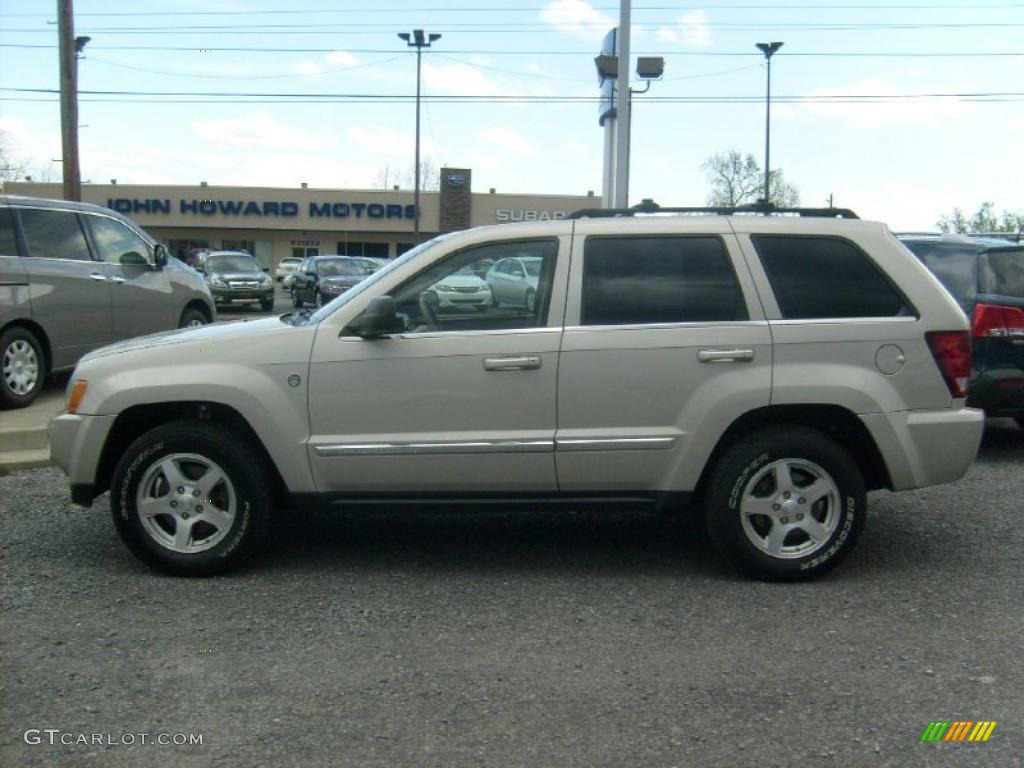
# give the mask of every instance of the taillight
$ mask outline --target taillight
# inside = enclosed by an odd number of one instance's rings
[[[951,394],[955,398],[963,398],[967,396],[971,353],[969,335],[967,331],[932,331],[925,334],[928,345]]]
[[[972,332],[973,338],[1024,337],[1024,312],[1021,308],[986,304],[978,304],[975,306]]]

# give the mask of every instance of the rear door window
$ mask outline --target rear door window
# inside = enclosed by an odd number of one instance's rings
[[[14,217],[10,208],[0,208],[0,255],[15,256],[19,255],[19,249]]]
[[[755,235],[751,237],[761,259],[784,319],[823,319],[900,316],[913,314],[908,302],[867,255],[851,242],[839,237]]]
[[[93,260],[78,218],[75,212],[32,209],[21,209],[20,214],[30,257],[36,257],[88,261]]]
[[[663,237],[591,237],[587,239],[584,252],[581,318],[582,325],[621,325],[735,321],[748,319],[747,308],[722,239],[712,236],[667,236]]]

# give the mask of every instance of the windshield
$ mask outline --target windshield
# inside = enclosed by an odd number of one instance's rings
[[[360,276],[365,274],[365,270],[356,262],[348,259],[331,259],[329,260],[317,260],[317,267],[320,275],[324,277],[343,276]]]
[[[260,272],[260,267],[252,257],[242,254],[231,254],[229,255],[220,255],[208,257],[206,268],[209,273],[240,272]]]
[[[335,311],[376,284],[396,269],[454,236],[457,232],[452,232],[440,235],[413,248],[387,264],[364,280],[354,286],[323,306],[309,317],[308,322],[316,323],[327,317]]]

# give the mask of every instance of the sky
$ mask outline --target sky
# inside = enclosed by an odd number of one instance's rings
[[[605,0],[442,0],[351,2],[337,0],[137,0],[75,0],[75,34],[92,37],[79,64],[82,181],[127,183],[348,188],[378,188],[414,167],[416,56],[396,34],[418,29],[443,35],[422,57],[422,153],[433,165],[472,168],[474,191],[534,194],[583,194],[601,191],[603,132],[597,121],[598,84],[593,60],[606,33],[619,22],[619,4]],[[1024,212],[1022,141],[1024,124],[1024,3],[1005,0],[824,0],[683,2],[632,0],[632,54],[665,57],[665,76],[633,100],[630,203],[649,197],[664,205],[703,205],[710,187],[701,166],[713,154],[735,150],[764,159],[766,70],[756,42],[783,41],[772,62],[771,162],[799,189],[802,205],[836,204],[903,230],[929,230],[956,206],[970,213],[989,200],[1000,210]],[[36,179],[61,180],[56,3],[50,0],[0,0],[0,131],[9,153],[26,162]]]

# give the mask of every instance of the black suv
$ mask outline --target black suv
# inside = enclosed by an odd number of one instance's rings
[[[972,364],[967,405],[983,409],[988,416],[1010,416],[1024,429],[1024,244],[1007,239],[953,235],[933,236],[903,235],[899,239],[942,281],[972,321]]]
[[[357,258],[338,255],[320,255],[306,258],[295,273],[291,289],[292,302],[295,307],[302,307],[305,301],[321,306],[368,277],[370,273]]]

